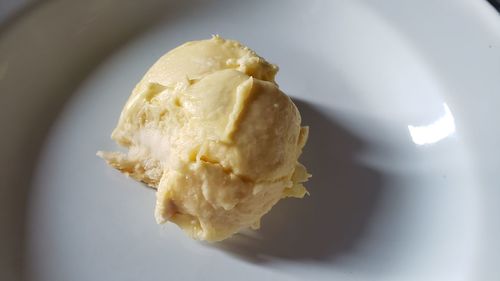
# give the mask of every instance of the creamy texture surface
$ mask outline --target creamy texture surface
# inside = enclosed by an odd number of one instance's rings
[[[258,227],[262,216],[268,212],[276,202],[285,197],[302,198],[307,192],[302,184],[309,176],[304,167],[297,160],[307,139],[308,127],[301,127],[300,114],[290,98],[280,90],[274,80],[278,68],[238,42],[214,36],[212,39],[185,43],[164,55],[153,65],[134,89],[122,112],[117,126],[112,134],[112,139],[122,146],[128,149],[127,153],[115,152],[97,152],[113,167],[157,189],[155,216],[157,223],[174,222],[195,239],[211,241],[222,240],[247,227]]]

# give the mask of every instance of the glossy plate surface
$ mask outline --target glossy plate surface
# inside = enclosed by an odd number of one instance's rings
[[[486,1],[325,1],[89,1],[54,1],[34,5],[0,29],[0,115],[1,237],[0,267],[3,280],[300,280],[498,280],[500,253],[500,186],[496,172],[500,169],[499,134],[500,76],[500,18]],[[214,245],[190,240],[173,224],[159,226],[153,221],[154,192],[108,168],[94,152],[117,147],[108,137],[130,92],[150,65],[162,54],[185,41],[208,38],[212,33],[241,41],[281,68],[276,79],[284,91],[293,97],[312,132],[302,160],[314,176],[308,184],[311,196],[305,199],[281,201],[264,220],[261,231],[246,233]]]

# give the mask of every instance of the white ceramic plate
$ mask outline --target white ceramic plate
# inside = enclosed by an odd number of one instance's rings
[[[498,122],[500,101],[500,18],[486,1],[325,1],[53,1],[34,5],[1,27],[0,34],[0,125],[1,233],[0,274],[3,280],[426,280],[500,280],[498,262],[500,258],[500,188],[498,178],[500,163]],[[281,68],[277,79],[282,88],[296,100],[306,124],[311,126],[311,137],[302,159],[314,175],[308,186],[312,195],[306,199],[281,201],[265,219],[261,230],[212,245],[189,240],[173,223],[158,227],[153,220],[154,192],[112,170],[94,155],[97,150],[116,148],[108,137],[130,92],[145,71],[164,52],[188,40],[207,38],[213,33],[240,40]]]

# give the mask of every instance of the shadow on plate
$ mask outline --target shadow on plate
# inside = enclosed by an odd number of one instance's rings
[[[353,250],[362,239],[382,193],[381,176],[375,171],[356,162],[355,157],[364,146],[363,141],[352,134],[311,105],[299,100],[294,100],[303,117],[303,123],[311,127],[310,137],[301,159],[313,176],[307,184],[310,195],[301,200],[293,199],[282,200],[263,218],[261,230],[244,232],[213,246],[255,263],[268,262],[276,259],[330,261]]]

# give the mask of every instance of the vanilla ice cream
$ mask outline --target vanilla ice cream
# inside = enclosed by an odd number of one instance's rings
[[[293,197],[302,198],[307,192],[302,184],[309,176],[304,167],[297,160],[307,139],[308,127],[302,127],[300,114],[290,98],[281,91],[274,80],[278,67],[267,62],[253,51],[238,42],[215,36],[208,40],[188,42],[167,53],[155,63],[136,86],[124,107],[117,125],[112,134],[112,139],[122,146],[128,149],[127,153],[115,152],[98,152],[109,164],[124,173],[157,189],[155,216],[158,223],[170,221],[175,223],[195,239],[211,241],[222,240],[249,226],[259,228],[260,219],[283,197]]]

